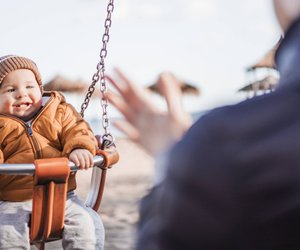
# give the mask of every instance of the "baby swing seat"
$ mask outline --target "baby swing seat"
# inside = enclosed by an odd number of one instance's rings
[[[61,239],[64,225],[64,213],[66,200],[67,186],[70,171],[76,171],[77,167],[66,158],[50,158],[48,159],[39,159],[34,162],[35,171],[34,178],[32,210],[30,225],[30,240],[32,244],[40,244],[40,249],[43,249],[44,242],[47,242]],[[86,200],[85,204],[97,211],[99,208],[103,194],[106,172],[107,169],[117,162],[119,158],[118,153],[114,146],[108,148],[103,150],[98,150],[97,155],[94,159],[94,165],[90,189],[90,191]]]

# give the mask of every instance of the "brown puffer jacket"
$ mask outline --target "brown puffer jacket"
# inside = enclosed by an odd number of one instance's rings
[[[45,92],[43,96],[49,96],[50,98],[37,116],[30,122],[26,123],[18,118],[6,115],[0,115],[0,163],[31,163],[36,159],[43,158],[68,157],[71,151],[76,148],[83,148],[88,149],[94,156],[96,151],[97,142],[89,126],[71,105],[66,103],[64,97],[59,92]],[[0,200],[11,201],[23,201],[32,198],[32,190],[33,180],[32,176],[8,175],[0,175]],[[75,174],[71,174],[68,184],[68,191],[76,189]]]

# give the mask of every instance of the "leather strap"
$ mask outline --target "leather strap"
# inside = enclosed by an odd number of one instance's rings
[[[49,241],[59,239],[60,240],[64,224],[64,213],[66,200],[67,186],[69,175],[70,173],[69,162],[67,158],[53,158],[49,159],[39,159],[34,161],[35,167],[36,168],[34,177],[33,198],[30,234],[31,243]]]
[[[101,140],[100,136],[96,136],[96,138],[98,142],[98,147],[96,154],[98,155],[102,155],[104,159],[104,163],[103,164],[100,168],[102,169],[102,173],[99,188],[98,193],[95,204],[92,208],[96,211],[98,211],[103,195],[107,169],[111,168],[113,165],[119,161],[119,154],[114,145],[102,149]]]
[[[97,150],[96,154],[99,155],[103,156],[104,160],[103,165],[99,168],[105,169],[110,168],[116,163],[119,161],[119,155],[118,151],[117,151],[115,146],[111,146],[102,150],[100,149]]]

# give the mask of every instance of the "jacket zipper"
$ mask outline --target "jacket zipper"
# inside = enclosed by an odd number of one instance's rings
[[[25,123],[27,129],[27,133],[31,136],[33,135],[31,126],[30,122],[26,122],[28,123]]]
[[[22,120],[18,118],[14,117],[10,115],[0,114],[0,116],[5,116],[15,120],[23,124],[25,124],[26,128],[26,131],[29,136],[29,139],[33,148],[35,159],[41,159],[42,157],[42,152],[40,147],[36,139],[33,134],[32,125],[31,127],[31,122],[25,122]],[[50,94],[49,101],[48,99],[37,116],[32,120],[32,122],[37,119],[49,104],[51,102],[52,98],[52,97]]]
[[[32,143],[35,154],[36,158],[35,156],[36,159],[40,159],[42,158],[41,151],[40,147],[36,139],[33,135],[33,133],[32,129],[31,124],[30,122],[26,122],[25,124],[27,129],[27,134],[28,134],[30,139]]]

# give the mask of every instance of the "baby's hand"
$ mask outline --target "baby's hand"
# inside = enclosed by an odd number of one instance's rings
[[[93,166],[93,155],[88,150],[84,149],[75,149],[70,153],[69,158],[69,160],[73,162],[74,162],[75,165],[80,167],[80,169],[87,169]]]

